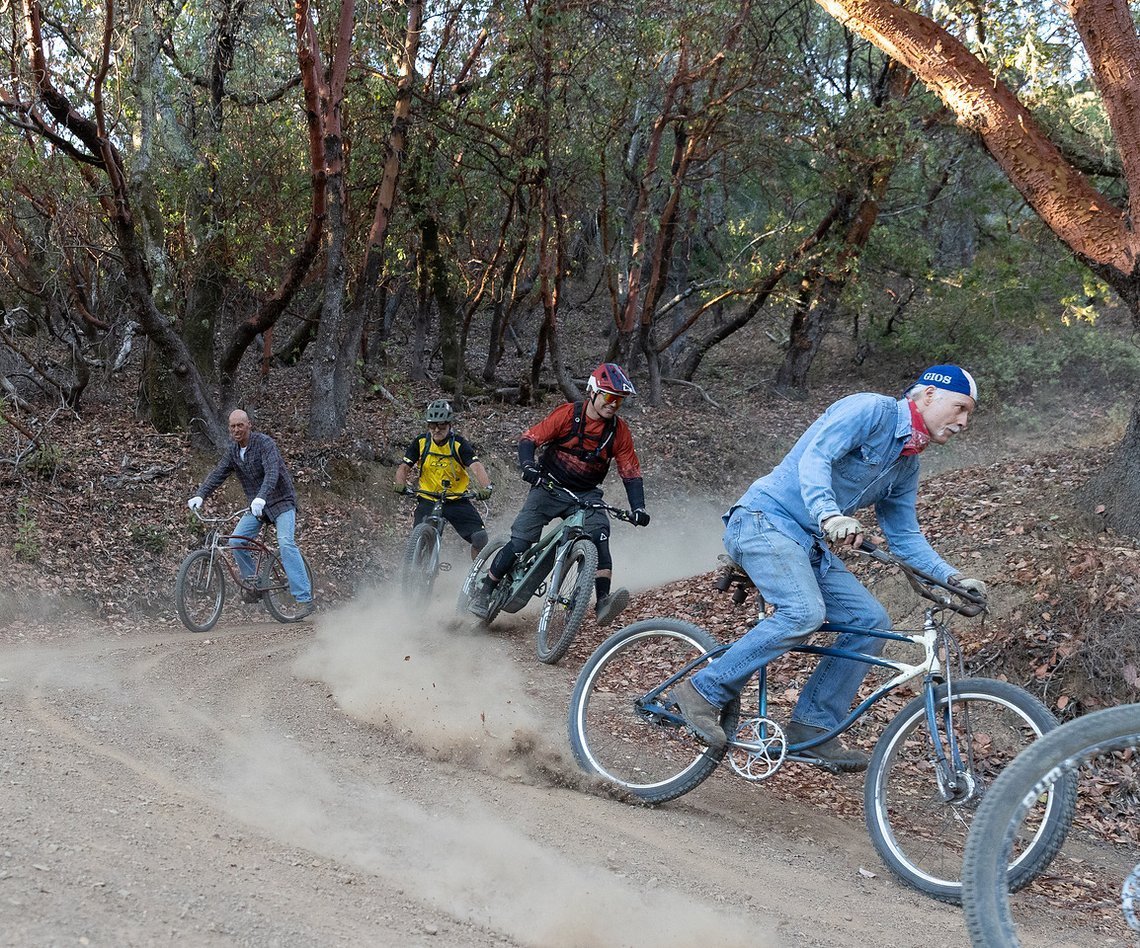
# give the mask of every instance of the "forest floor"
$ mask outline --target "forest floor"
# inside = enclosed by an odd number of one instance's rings
[[[0,483],[7,529],[0,547],[0,774],[6,832],[0,844],[0,945],[602,945],[959,946],[967,941],[960,911],[908,890],[880,862],[862,825],[860,775],[835,777],[792,765],[766,784],[747,784],[723,768],[695,792],[661,808],[630,807],[590,783],[575,766],[565,739],[566,702],[579,668],[606,633],[588,621],[567,658],[552,668],[533,659],[533,616],[523,612],[483,630],[455,619],[451,606],[467,557],[452,535],[438,599],[428,610],[409,611],[391,591],[412,505],[388,493],[395,460],[419,427],[379,398],[356,411],[351,437],[319,452],[303,448],[301,403],[274,391],[275,406],[254,416],[284,447],[303,497],[299,542],[316,567],[321,608],[309,623],[278,625],[258,608],[227,602],[220,625],[204,636],[187,633],[174,614],[171,593],[178,563],[196,541],[184,504],[214,458],[124,418],[112,399],[52,423],[53,452]],[[994,607],[988,618],[958,623],[970,670],[1027,685],[1061,716],[1136,696],[1140,546],[1100,528],[1094,499],[1079,491],[1121,433],[1127,408],[1098,395],[1068,394],[982,410],[958,443],[930,455],[920,518],[939,552],[989,583]],[[756,610],[715,596],[710,574],[720,549],[720,513],[848,383],[823,386],[803,403],[778,399],[758,389],[741,401],[728,373],[720,388],[668,390],[668,406],[628,411],[645,468],[652,525],[643,531],[615,524],[616,579],[636,593],[625,620],[679,615],[729,639],[751,625]],[[1044,945],[1129,944],[1107,921],[1113,873],[1136,847],[1136,809],[1104,803],[1084,808],[1072,848],[1019,898]],[[465,413],[461,429],[480,445],[498,486],[488,514],[492,533],[507,529],[525,490],[512,471],[517,433],[554,405],[531,409],[480,403]],[[867,575],[899,624],[921,613],[896,577]],[[869,718],[852,737],[870,747],[883,721]],[[803,667],[788,663],[784,706],[802,680]],[[213,508],[238,506],[236,493]]]

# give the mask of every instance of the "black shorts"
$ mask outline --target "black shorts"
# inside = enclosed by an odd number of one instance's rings
[[[445,519],[465,541],[470,542],[473,535],[484,529],[484,523],[479,513],[470,500],[462,499],[443,503],[442,514]],[[419,524],[430,514],[434,506],[434,501],[419,499],[415,511],[414,524]]]
[[[538,540],[547,524],[557,518],[566,518],[579,509],[576,503],[557,492],[533,486],[528,493],[523,506],[512,525],[511,537],[530,544]],[[608,539],[609,519],[605,511],[596,509],[585,510],[585,529],[599,541],[603,542]],[[602,499],[602,492],[598,487],[578,494],[585,501],[599,503]]]

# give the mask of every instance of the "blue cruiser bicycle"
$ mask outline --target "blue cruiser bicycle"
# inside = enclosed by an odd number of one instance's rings
[[[912,682],[920,692],[896,714],[878,739],[867,772],[864,793],[865,820],[873,843],[884,862],[904,881],[931,896],[951,903],[960,901],[963,851],[974,814],[1000,773],[1031,743],[1057,726],[1057,720],[1037,698],[1009,682],[963,676],[961,655],[948,623],[953,614],[972,616],[984,611],[984,601],[968,591],[925,574],[884,550],[869,545],[864,554],[901,573],[919,595],[930,601],[920,629],[885,631],[824,623],[819,634],[857,632],[888,640],[891,652],[914,652],[911,662],[820,645],[802,645],[792,651],[844,657],[884,669],[891,674],[834,729],[807,743],[791,744],[768,708],[767,668],[761,669],[751,690],[723,710],[722,725],[731,742],[719,753],[705,746],[688,730],[672,697],[675,686],[707,662],[713,662],[729,648],[695,625],[671,618],[643,620],[615,632],[597,648],[581,670],[571,698],[568,732],[574,755],[583,768],[645,803],[663,803],[689,792],[711,775],[726,755],[732,772],[750,781],[764,781],[789,762],[831,768],[803,752],[846,731],[879,700]],[[1076,796],[1073,779],[1062,779],[1033,801],[1010,847],[1006,878],[1012,890],[1027,885],[1047,864],[1062,845],[1072,819]],[[734,600],[741,603],[753,584],[740,569],[731,563],[718,584],[723,591],[735,586]]]

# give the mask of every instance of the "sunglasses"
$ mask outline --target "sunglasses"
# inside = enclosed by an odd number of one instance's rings
[[[445,428],[450,427],[450,423],[446,422],[427,422],[427,428],[432,429]]]
[[[603,391],[598,392],[603,404],[614,404],[617,406],[621,406],[625,396]]]

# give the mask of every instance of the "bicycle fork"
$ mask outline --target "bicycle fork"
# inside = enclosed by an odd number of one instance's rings
[[[943,710],[939,713],[935,699],[935,686],[933,676],[928,674],[924,679],[926,720],[935,758],[935,770],[940,793],[945,802],[964,802],[972,798],[978,788],[971,767],[963,762],[962,751],[955,729],[955,696],[949,675],[944,676],[947,696]],[[963,709],[967,746],[970,742],[968,711]],[[972,756],[968,745],[967,756]]]

